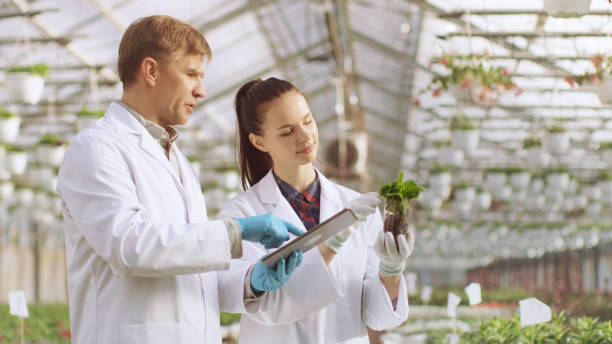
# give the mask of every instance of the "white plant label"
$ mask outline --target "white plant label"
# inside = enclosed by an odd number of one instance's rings
[[[551,310],[549,306],[534,297],[522,300],[519,301],[520,313],[521,325],[525,326],[547,322],[551,320]]]
[[[457,306],[461,301],[461,297],[449,291],[448,296],[447,311],[447,315],[450,317],[456,317],[456,310]]]
[[[15,291],[9,292],[8,296],[9,298],[9,302],[10,314],[17,316],[21,318],[25,318],[29,317],[29,314],[25,294],[22,290],[17,290]]]
[[[482,302],[481,293],[481,287],[479,283],[470,283],[465,289],[465,291],[468,297],[470,306],[471,305],[476,305],[481,303]]]
[[[449,344],[459,344],[460,340],[460,336],[457,334],[448,334]]]
[[[422,301],[425,302],[429,302],[433,289],[429,286],[424,286],[421,291],[421,295],[420,296]]]
[[[408,292],[409,295],[413,295],[417,293],[417,279],[418,277],[416,273],[412,272],[408,272],[406,275],[406,279]]]

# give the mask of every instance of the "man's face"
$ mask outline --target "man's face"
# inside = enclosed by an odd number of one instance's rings
[[[186,54],[183,52],[177,52],[171,56],[165,64],[160,63],[159,75],[155,90],[155,99],[152,101],[157,103],[156,116],[159,125],[165,128],[171,125],[182,125],[186,124],[189,116],[193,111],[197,103],[197,99],[205,97],[206,93],[202,83],[203,73],[203,56],[198,54]]]

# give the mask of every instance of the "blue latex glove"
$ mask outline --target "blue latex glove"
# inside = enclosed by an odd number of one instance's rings
[[[284,241],[288,240],[289,237],[288,232],[299,236],[304,233],[303,231],[296,226],[279,218],[271,213],[267,214],[243,218],[235,218],[240,225],[242,233],[242,237],[244,240],[262,243],[267,249],[279,247]]]
[[[282,258],[279,260],[274,268],[269,268],[262,263],[261,260],[257,261],[251,273],[251,280],[250,278],[251,287],[255,292],[272,291],[280,288],[288,281],[290,276],[297,267],[301,264],[302,258],[302,251],[293,251],[287,258],[287,262]]]

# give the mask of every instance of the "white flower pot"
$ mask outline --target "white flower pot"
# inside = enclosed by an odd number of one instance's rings
[[[584,195],[578,195],[573,198],[574,202],[575,209],[583,209],[587,206],[588,202],[588,198]]]
[[[516,209],[520,207],[523,203],[524,204],[527,198],[527,192],[523,190],[518,190],[516,191],[511,193],[510,197],[510,201],[512,208]]]
[[[16,191],[16,195],[18,202],[22,205],[27,207],[31,204],[32,204],[34,193],[32,189],[28,188],[21,188]]]
[[[465,217],[469,214],[472,207],[472,202],[465,201],[455,200],[452,204],[454,210],[458,213],[463,217]]]
[[[472,187],[465,187],[463,188],[459,188],[455,189],[455,197],[456,201],[458,201],[471,204],[473,202],[475,195],[475,189]]]
[[[8,167],[12,174],[16,175],[20,175],[24,173],[27,164],[28,156],[27,152],[7,152],[7,163]]]
[[[18,73],[6,73],[5,82],[8,96],[10,101],[15,102],[21,102],[29,104],[37,104],[41,98],[44,86],[44,78],[38,75],[29,74],[29,73],[22,72]]]
[[[14,190],[14,184],[9,181],[5,181],[0,183],[0,200],[5,201],[9,199],[13,194]]]
[[[82,130],[85,129],[97,121],[100,117],[92,116],[78,116],[75,123],[77,132]]]
[[[574,198],[567,198],[565,199],[564,200],[561,209],[565,212],[569,212],[574,210],[576,209],[575,200]]]
[[[548,141],[548,148],[551,154],[556,155],[562,155],[566,153],[569,149],[570,145],[570,138],[567,132],[561,133],[553,133],[549,134]]]
[[[563,191],[567,189],[569,182],[569,174],[567,173],[561,173],[553,172],[555,173],[550,173],[546,175],[546,183],[548,186],[558,190]]]
[[[427,189],[419,194],[418,199],[421,204],[425,207],[429,209],[439,209],[442,205],[442,199],[434,192],[430,189]]]
[[[580,17],[586,14],[589,10],[591,0],[543,0],[543,10],[553,17]]]
[[[527,154],[526,161],[527,165],[530,169],[534,169],[543,168],[547,167],[550,163],[551,158],[549,154],[541,147],[534,146],[527,149]]]
[[[32,204],[35,209],[42,210],[47,209],[51,204],[51,202],[48,196],[43,192],[35,192]]]
[[[479,130],[455,130],[452,134],[452,146],[457,149],[460,150],[469,155],[472,155],[476,150],[478,145],[479,139]]]
[[[526,208],[528,211],[537,212],[542,211],[544,208],[546,199],[545,199],[544,195],[538,194],[532,194],[527,197],[525,204]]]
[[[476,194],[474,202],[475,208],[484,211],[488,210],[490,208],[492,200],[491,194],[483,191]]]
[[[608,166],[608,167],[612,168],[612,149],[607,149],[603,151],[602,154],[603,159]]]
[[[12,117],[0,119],[0,142],[11,143],[15,142],[19,132],[19,128],[21,120],[19,117]]]
[[[430,175],[429,180],[429,184],[431,188],[441,189],[442,188],[450,186],[451,182],[451,174],[448,172],[438,172],[440,173],[435,173]]]
[[[598,202],[592,202],[587,204],[585,211],[587,215],[593,218],[597,218],[600,214],[602,209],[602,204]]]
[[[544,186],[543,180],[540,178],[535,178],[537,179],[533,179],[531,183],[530,188],[531,193],[538,193],[542,191]]]
[[[50,165],[55,166],[59,166],[61,163],[66,150],[66,145],[54,145],[42,144],[36,148],[36,152],[37,160],[41,163]]]
[[[602,196],[606,197],[607,196],[612,196],[612,180],[603,180],[598,183],[600,188],[602,192]]]
[[[465,87],[461,87],[460,85],[453,85],[449,86],[449,90],[458,103],[472,103],[472,102],[481,106],[491,106],[497,104],[498,100],[499,94],[496,90],[492,90],[486,89],[481,86],[480,82],[472,80],[469,86]]]
[[[570,178],[570,181],[568,182],[568,186],[566,190],[567,193],[570,194],[575,194],[578,190],[579,183],[578,182],[575,178]]]
[[[511,173],[510,176],[510,183],[513,188],[519,190],[525,190],[528,188],[530,180],[531,177],[529,172],[523,171],[525,172],[519,172]]]
[[[464,153],[460,150],[454,148],[450,146],[446,146],[438,148],[438,161],[441,165],[446,166],[459,167],[464,159]]]
[[[506,185],[507,177],[505,173],[495,172],[493,173],[487,173],[485,179],[485,184],[490,191],[495,192],[500,192]]]
[[[499,189],[495,189],[492,193],[493,197],[496,199],[506,201],[510,200],[512,193],[512,188],[507,185]]]
[[[445,186],[447,187],[437,188],[430,188],[435,195],[439,198],[443,200],[443,201],[448,199],[450,196],[451,190],[451,186]]]
[[[612,103],[612,80],[609,76],[602,79],[597,85],[593,85],[593,88],[599,99],[602,104],[607,104]]]
[[[591,186],[587,186],[583,187],[583,193],[587,198],[589,200],[600,200],[602,195],[602,191],[598,185],[589,185]]]

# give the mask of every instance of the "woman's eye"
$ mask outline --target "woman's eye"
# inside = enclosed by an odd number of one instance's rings
[[[286,136],[290,135],[292,131],[288,131],[288,132],[281,133],[281,136]]]
[[[308,124],[312,123],[312,118],[307,119],[304,123],[306,124]]]

